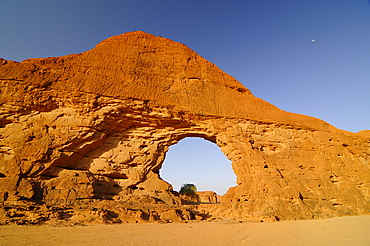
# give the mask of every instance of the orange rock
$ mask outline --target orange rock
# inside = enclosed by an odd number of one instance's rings
[[[229,189],[219,204],[203,204],[204,214],[239,218],[302,219],[364,214],[369,212],[370,184],[370,150],[369,131],[363,131],[356,134],[340,130],[319,119],[286,112],[256,97],[240,83],[182,44],[167,39],[142,32],[133,32],[112,37],[102,42],[90,51],[62,57],[25,60],[20,63],[0,59],[0,200],[5,204],[15,204],[21,199],[41,201],[56,204],[72,204],[77,201],[100,199],[112,201],[147,201],[151,203],[172,205],[181,203],[181,199],[173,194],[171,185],[160,179],[159,171],[169,147],[185,137],[200,137],[215,143],[232,162],[238,185]]]
[[[220,202],[217,200],[219,199],[217,194],[215,192],[211,191],[197,191],[197,195],[199,196],[199,199],[201,203],[216,203]]]

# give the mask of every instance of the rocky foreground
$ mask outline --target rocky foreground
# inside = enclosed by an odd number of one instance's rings
[[[240,83],[182,44],[142,32],[133,32],[112,37],[102,42],[90,51],[61,57],[25,60],[21,63],[0,59],[0,222],[21,224],[51,222],[60,223],[109,223],[190,220],[213,218],[232,218],[276,221],[283,220],[323,218],[339,216],[368,214],[370,209],[370,131],[355,133],[340,130],[316,118],[285,112],[255,96]],[[186,137],[201,137],[218,145],[223,153],[230,159],[237,178],[237,186],[230,188],[219,203],[189,203],[172,190],[172,186],[160,178],[159,172],[169,147]]]

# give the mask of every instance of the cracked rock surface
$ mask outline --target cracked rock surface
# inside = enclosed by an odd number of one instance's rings
[[[0,181],[1,223],[18,223],[54,221],[81,221],[99,223],[110,223],[156,221],[175,221],[192,219],[223,218],[281,220],[321,218],[349,215],[368,214],[370,209],[370,131],[355,133],[340,130],[321,120],[307,116],[286,112],[256,97],[240,83],[182,44],[142,32],[133,32],[112,37],[100,43],[93,49],[83,53],[53,58],[31,59],[19,63],[0,59]],[[172,190],[172,186],[160,178],[159,172],[169,147],[186,137],[200,137],[217,144],[231,162],[239,184],[229,189],[219,202],[198,202],[190,205]],[[217,201],[206,196],[206,201]]]

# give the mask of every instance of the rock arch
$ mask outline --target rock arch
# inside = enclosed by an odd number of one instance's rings
[[[0,149],[0,199],[5,204],[16,204],[21,200],[33,200],[54,204],[71,203],[96,199],[114,202],[138,200],[142,198],[170,206],[180,203],[171,192],[169,185],[158,178],[158,172],[168,147],[186,137],[201,137],[217,144],[232,163],[233,169],[237,176],[237,186],[229,190],[225,196],[225,201],[218,206],[203,205],[199,208],[214,216],[246,218],[295,219],[320,218],[333,216],[365,214],[369,210],[370,184],[370,136],[368,130],[356,134],[340,130],[318,119],[306,116],[285,112],[262,100],[254,97],[248,89],[182,44],[141,32],[135,32],[113,37],[104,41],[91,50],[80,54],[57,58],[32,59],[19,63],[1,60],[0,73],[1,90]]]

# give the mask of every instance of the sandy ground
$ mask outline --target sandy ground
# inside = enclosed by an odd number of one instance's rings
[[[364,245],[370,246],[370,216],[354,216],[320,220],[300,221],[286,221],[270,223],[238,223],[229,221],[213,222],[202,222],[159,224],[130,224],[62,227],[44,226],[0,226],[0,245],[98,245],[196,245],[217,245],[313,245],[336,245]]]

